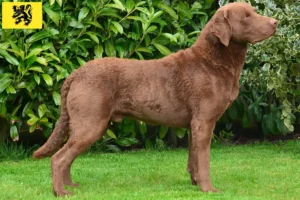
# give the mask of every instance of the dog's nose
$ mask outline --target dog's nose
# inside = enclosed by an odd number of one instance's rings
[[[277,26],[277,20],[276,20],[272,18],[270,21],[270,24],[273,26]]]

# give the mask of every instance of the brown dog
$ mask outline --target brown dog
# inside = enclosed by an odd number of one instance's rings
[[[268,38],[275,33],[277,20],[267,17],[258,15],[253,7],[245,3],[231,3],[219,9],[203,30],[195,44],[189,48],[170,55],[161,59],[144,61],[113,58],[106,58],[91,61],[71,74],[64,83],[61,90],[61,115],[57,125],[48,141],[34,153],[34,158],[40,158],[53,155],[51,160],[53,187],[55,195],[59,196],[73,193],[64,189],[64,185],[77,186],[71,181],[70,168],[76,157],[89,147],[105,133],[109,121],[121,121],[123,117],[130,117],[150,123],[161,124],[174,127],[184,127],[191,128],[188,165],[187,169],[191,176],[192,184],[200,185],[203,192],[216,191],[213,187],[210,180],[210,144],[213,130],[217,120],[231,103],[236,99],[239,91],[239,79],[247,51],[247,43],[255,43]],[[63,143],[64,138],[71,129],[72,133],[66,144],[56,153]]]

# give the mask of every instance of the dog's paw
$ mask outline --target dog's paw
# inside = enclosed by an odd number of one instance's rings
[[[64,184],[64,185],[72,187],[79,187],[81,185],[78,183],[70,182],[72,183],[68,183]]]
[[[68,196],[72,196],[75,195],[71,192],[67,190],[59,190],[55,191],[56,190],[53,191],[55,196],[58,197]]]
[[[201,188],[201,191],[205,193],[220,193],[221,191],[212,187],[210,188]]]

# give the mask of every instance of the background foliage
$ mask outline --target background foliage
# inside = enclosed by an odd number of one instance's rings
[[[59,116],[60,96],[60,88],[63,81],[70,73],[89,60],[108,56],[115,57],[138,59],[150,59],[159,58],[183,48],[189,47],[195,40],[201,30],[216,10],[218,4],[212,0],[185,1],[151,0],[144,1],[124,0],[81,0],[77,1],[63,0],[43,0],[43,30],[0,30],[0,117],[6,119],[10,125],[10,135],[14,140],[18,139],[19,132],[26,131],[32,132],[37,129],[42,130],[45,136],[49,136]],[[235,124],[239,124],[244,128],[256,128],[260,134],[285,134],[293,131],[295,124],[299,123],[300,82],[299,55],[299,3],[289,2],[285,4],[272,1],[264,1],[256,0],[251,2],[263,14],[274,17],[280,20],[278,31],[274,37],[262,43],[250,47],[244,72],[241,80],[242,86],[240,96],[220,121],[230,131]],[[186,136],[188,129],[172,129],[162,126],[149,126],[142,122],[126,119],[121,123],[112,123],[105,137],[94,147],[114,151],[118,151],[120,146],[126,147],[134,145],[162,148],[165,146],[165,138],[171,141]],[[219,1],[221,6],[229,1]]]

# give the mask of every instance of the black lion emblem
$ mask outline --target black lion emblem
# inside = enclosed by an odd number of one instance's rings
[[[31,23],[32,19],[32,12],[31,14],[32,9],[31,5],[27,4],[25,8],[25,5],[17,6],[13,6],[14,14],[12,17],[15,18],[15,24],[19,24],[20,22],[24,21],[24,25],[28,26]]]

